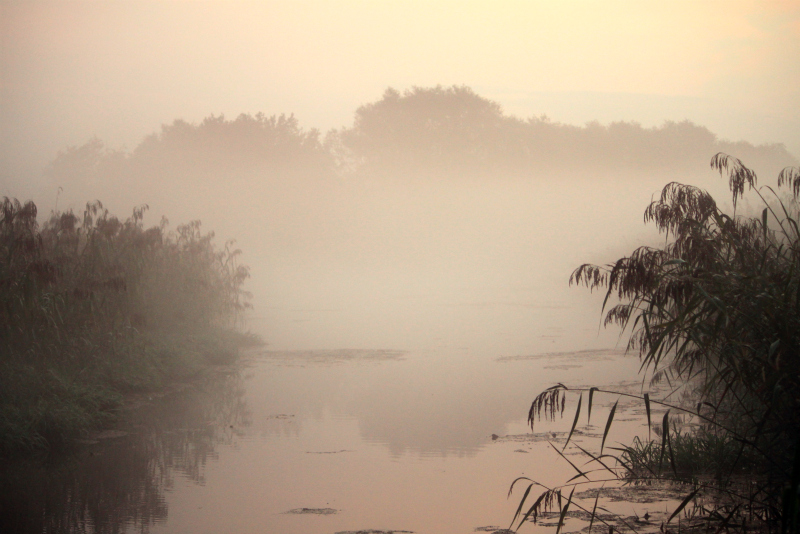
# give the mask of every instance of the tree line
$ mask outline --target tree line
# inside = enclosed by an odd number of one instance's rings
[[[380,100],[358,107],[352,125],[322,134],[319,130],[302,128],[294,115],[241,114],[235,120],[213,115],[194,125],[180,119],[162,126],[160,131],[147,136],[131,151],[110,148],[98,138],[60,152],[46,171],[58,183],[109,181],[128,184],[163,185],[164,179],[186,175],[230,178],[254,172],[266,177],[357,175],[370,178],[416,174],[461,177],[480,176],[497,179],[509,176],[536,177],[554,169],[612,171],[694,171],[716,152],[734,153],[757,168],[768,167],[767,172],[797,163],[783,145],[759,145],[721,140],[706,128],[688,121],[672,122],[649,128],[635,122],[591,123],[579,127],[552,121],[544,115],[525,119],[506,114],[500,105],[463,86],[415,88],[401,92],[389,87]]]

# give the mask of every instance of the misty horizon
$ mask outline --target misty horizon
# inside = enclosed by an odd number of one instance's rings
[[[694,383],[649,380],[672,370],[660,361],[644,369],[629,328],[650,329],[645,311],[624,307],[631,293],[594,266],[621,265],[644,303],[652,290],[677,299],[656,317],[663,320],[686,293],[714,311],[721,301],[688,288],[721,288],[772,314],[781,292],[762,291],[750,280],[782,281],[789,248],[767,239],[781,212],[769,202],[798,208],[776,185],[778,177],[800,191],[800,3],[772,1],[530,1],[124,0],[120,1],[0,0],[0,197],[3,246],[0,447],[20,447],[45,457],[0,463],[0,528],[28,531],[372,533],[506,533],[522,490],[506,497],[517,476],[555,488],[575,476],[566,460],[576,442],[605,457],[637,436],[648,439],[667,406],[656,407],[651,430],[649,398],[678,403]],[[600,503],[624,518],[650,514],[654,529],[681,500],[667,491],[654,500]],[[531,401],[546,390],[553,416],[568,398],[566,420],[533,423]],[[771,377],[790,350],[753,330]],[[743,274],[729,270],[741,242],[765,249],[757,261],[742,253]],[[680,234],[697,258],[661,251]],[[572,511],[563,532],[580,530],[584,518]],[[583,490],[573,494],[587,507],[598,500]],[[732,200],[730,185],[755,185]],[[675,227],[654,222],[653,207]],[[631,318],[621,332],[613,318]],[[550,526],[522,525],[535,534]]]
[[[713,3],[692,2],[671,6],[646,1],[634,7],[625,2],[571,3],[481,4],[405,2],[401,4],[241,2],[132,2],[98,3],[92,2],[0,1],[0,74],[0,182],[8,188],[18,177],[33,178],[59,151],[96,137],[115,149],[131,149],[145,136],[177,118],[196,124],[211,115],[294,114],[305,128],[318,128],[323,132],[349,124],[358,105],[378,99],[386,88],[469,86],[483,96],[501,104],[508,114],[524,118],[545,114],[557,123],[581,126],[591,122],[637,121],[648,128],[686,120],[706,127],[721,139],[758,145],[782,143],[797,157],[800,147],[796,69],[792,68],[798,47],[798,9],[789,2],[728,2],[723,9]]]

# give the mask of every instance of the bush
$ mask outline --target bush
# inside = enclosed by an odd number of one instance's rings
[[[653,222],[669,239],[663,248],[641,247],[607,267],[585,264],[574,271],[569,282],[605,290],[605,325],[616,324],[630,333],[629,349],[638,349],[644,370],[654,382],[667,380],[684,391],[684,405],[671,405],[641,396],[646,405],[649,423],[651,402],[694,416],[701,424],[699,432],[682,435],[664,414],[660,440],[649,442],[639,440],[618,450],[616,468],[606,470],[627,481],[666,479],[694,485],[680,509],[699,494],[713,490],[725,494],[739,513],[750,506],[771,530],[781,523],[784,530],[798,531],[798,488],[800,484],[800,231],[797,221],[800,210],[800,168],[785,168],[778,177],[778,185],[791,191],[781,196],[771,187],[756,188],[757,176],[737,159],[720,153],[712,159],[711,166],[728,175],[735,213],[726,215],[707,192],[688,185],[669,183],[645,211],[645,222]],[[552,418],[563,404],[566,387],[560,384],[538,396],[531,408],[530,423],[543,412]],[[764,206],[759,217],[736,216],[737,204],[746,190],[753,190]],[[744,470],[758,487],[747,505],[731,487]],[[613,408],[606,425],[603,443],[614,416]],[[590,461],[602,463],[602,443],[600,456],[590,455]],[[713,481],[698,483],[703,475],[713,475]],[[590,388],[588,402],[591,410],[592,395],[601,390]],[[573,429],[580,414],[581,394]],[[609,307],[612,298],[620,301]]]
[[[121,399],[120,393],[133,388],[155,387],[171,376],[191,371],[204,361],[223,361],[231,351],[229,340],[214,333],[232,327],[239,313],[249,305],[242,285],[248,276],[247,268],[236,263],[240,252],[229,242],[219,251],[213,244],[213,234],[202,234],[199,221],[178,227],[176,234],[167,232],[165,220],[160,226],[145,229],[142,220],[146,206],[134,209],[132,217],[123,222],[108,213],[99,201],[88,204],[81,220],[71,211],[53,214],[40,229],[35,204],[4,198],[0,206],[0,366],[0,450],[48,447],[65,441],[111,418]]]

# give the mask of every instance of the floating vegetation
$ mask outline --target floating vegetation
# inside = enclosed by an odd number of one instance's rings
[[[338,510],[330,508],[296,508],[283,513],[288,514],[296,514],[301,515],[305,514],[318,515],[332,515],[338,513]]]
[[[589,350],[570,352],[550,352],[525,355],[503,356],[499,357],[494,361],[503,362],[507,362],[537,360],[553,360],[559,362],[559,365],[566,361],[570,362],[575,361],[580,363],[584,363],[590,361],[611,361],[617,356],[624,354],[624,351],[613,349],[600,349],[598,350]]]
[[[264,351],[259,354],[262,358],[271,360],[284,365],[330,365],[348,362],[378,362],[403,360],[407,351],[393,350],[338,349],[337,350],[278,351]]]
[[[619,487],[592,488],[576,493],[574,498],[587,499],[593,500],[599,496],[612,502],[649,503],[653,503],[669,501],[679,501],[685,496],[685,487],[678,484],[670,484],[649,485],[634,485]]]

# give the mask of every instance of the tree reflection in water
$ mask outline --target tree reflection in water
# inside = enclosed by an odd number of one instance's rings
[[[241,369],[226,368],[213,371],[191,385],[172,388],[171,392],[159,399],[132,407],[121,430],[129,434],[113,439],[101,439],[67,454],[40,460],[5,459],[0,466],[0,532],[36,533],[65,532],[95,532],[112,533],[132,531],[148,532],[151,525],[166,520],[168,511],[163,492],[172,486],[176,475],[203,485],[205,467],[209,459],[215,459],[217,446],[230,443],[237,437],[239,428],[251,425],[250,414],[245,401]]]

